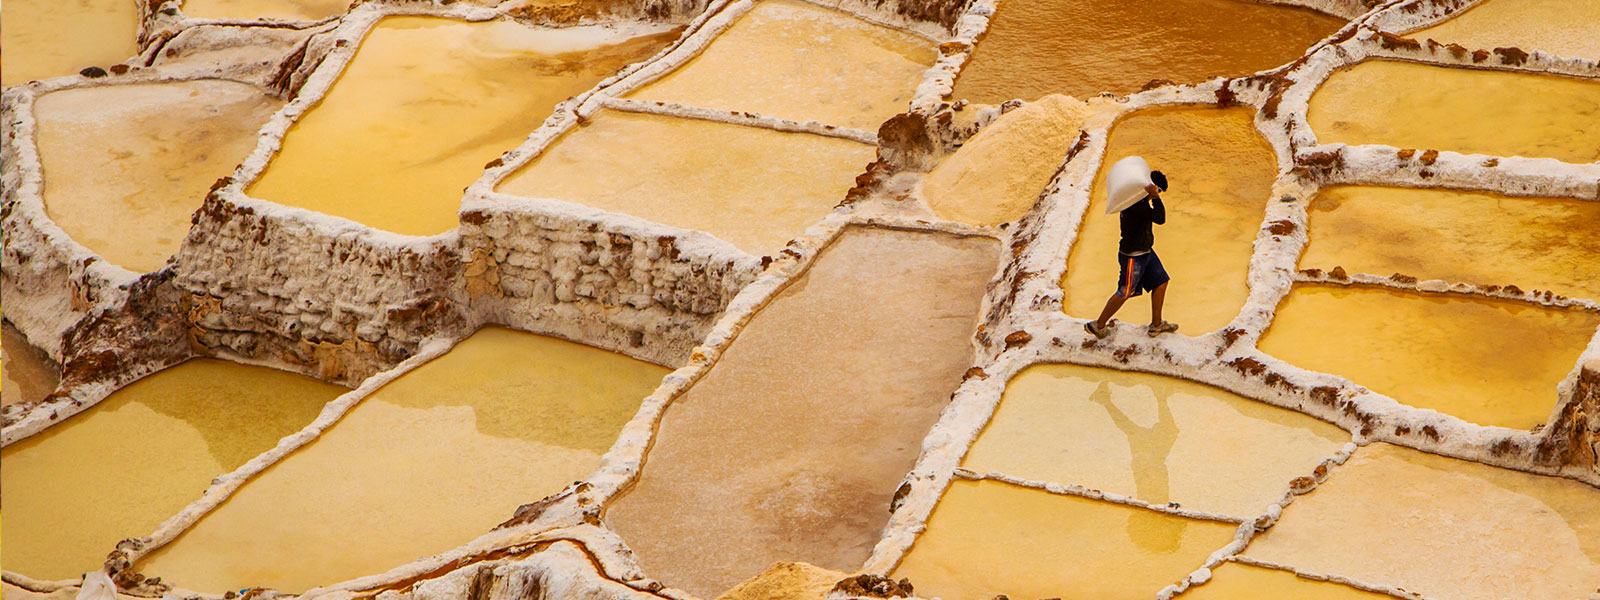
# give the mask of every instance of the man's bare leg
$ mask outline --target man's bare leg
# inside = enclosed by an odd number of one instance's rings
[[[1096,328],[1100,329],[1107,326],[1111,318],[1122,306],[1126,302],[1126,298],[1114,293],[1107,301],[1105,306],[1100,316],[1095,323]]]
[[[1151,325],[1159,325],[1163,322],[1162,313],[1164,302],[1164,297],[1168,284],[1164,282],[1151,293],[1152,315]]]

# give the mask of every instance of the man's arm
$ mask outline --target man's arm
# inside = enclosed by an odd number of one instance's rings
[[[1152,208],[1150,218],[1152,223],[1157,224],[1164,224],[1166,219],[1165,210],[1160,194],[1160,188],[1154,184],[1148,184],[1145,189],[1150,200]]]

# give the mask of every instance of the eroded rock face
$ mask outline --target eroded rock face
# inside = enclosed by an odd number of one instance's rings
[[[621,534],[649,574],[665,583],[709,598],[777,561],[799,559],[833,570],[854,570],[866,557],[888,516],[891,496],[915,458],[919,443],[971,361],[969,341],[977,320],[978,302],[997,264],[993,241],[881,230],[846,230],[807,273],[757,314],[708,374],[668,408],[639,480],[603,516]]]

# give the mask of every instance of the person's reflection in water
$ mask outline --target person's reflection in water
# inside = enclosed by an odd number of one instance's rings
[[[1158,411],[1156,421],[1148,427],[1140,426],[1128,417],[1112,400],[1113,391],[1108,383],[1100,382],[1090,397],[1091,401],[1103,406],[1114,423],[1124,434],[1129,442],[1136,498],[1152,504],[1164,504],[1170,502],[1170,476],[1166,461],[1178,435],[1178,429],[1166,398],[1143,385],[1132,387],[1122,393],[1127,394],[1139,390],[1150,390]],[[1131,539],[1148,552],[1167,554],[1177,551],[1180,539],[1188,524],[1184,520],[1141,509],[1134,509],[1128,524],[1128,533]]]

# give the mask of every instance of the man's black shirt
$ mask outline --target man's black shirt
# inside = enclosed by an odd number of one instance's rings
[[[1121,235],[1119,251],[1124,254],[1133,254],[1152,250],[1154,238],[1151,224],[1164,224],[1166,218],[1164,206],[1159,197],[1153,198],[1147,196],[1120,213]]]

